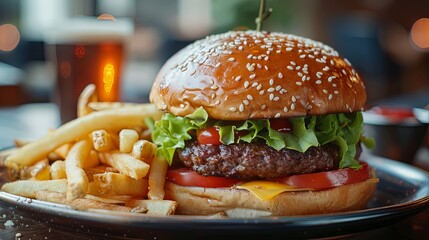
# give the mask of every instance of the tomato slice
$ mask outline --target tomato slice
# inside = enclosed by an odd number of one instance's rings
[[[218,128],[214,127],[209,127],[211,128],[201,129],[197,130],[197,137],[198,143],[203,144],[219,145],[221,144],[220,140],[220,136]]]
[[[292,125],[289,120],[283,118],[278,118],[276,119],[270,119],[270,126],[271,128],[280,132],[286,132],[284,133],[291,132],[292,128]]]
[[[167,175],[167,180],[178,185],[185,186],[192,186],[210,188],[218,188],[231,187],[241,181],[241,180],[222,177],[210,176],[205,176],[201,175],[194,171],[190,169],[184,168],[177,169],[172,169],[168,170]]]
[[[305,174],[295,175],[287,177],[282,178],[278,178],[273,181],[275,181],[299,188],[303,188],[322,189],[328,188],[361,182],[371,178],[371,173],[367,163],[361,163],[361,168],[357,169],[347,168],[324,172]]]

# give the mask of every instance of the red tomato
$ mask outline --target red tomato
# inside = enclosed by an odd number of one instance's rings
[[[278,119],[270,119],[270,126],[271,128],[280,132],[291,132],[292,128],[292,126],[288,119],[276,118]]]
[[[217,188],[230,187],[236,184],[241,180],[226,178],[225,177],[205,176],[201,175],[196,172],[186,168],[180,168],[178,169],[174,169],[168,170],[167,175],[167,180],[173,183],[183,186],[192,186],[210,188]]]
[[[347,168],[324,172],[305,174],[295,175],[287,177],[275,179],[275,181],[293,186],[300,188],[304,188],[321,189],[344,185],[361,182],[371,178],[370,169],[366,163],[362,163],[360,169],[355,169]]]
[[[203,144],[219,145],[221,144],[220,139],[219,130],[215,127],[212,127],[204,129],[199,129],[197,132],[197,137],[198,143]]]

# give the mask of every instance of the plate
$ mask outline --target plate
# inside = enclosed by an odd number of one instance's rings
[[[158,217],[139,215],[76,211],[66,206],[28,199],[0,191],[0,205],[14,209],[15,212],[70,231],[77,227],[82,232],[86,232],[95,236],[106,236],[131,237],[157,239],[169,239],[183,237],[214,239],[247,235],[253,237],[272,237],[305,238],[328,237],[351,234],[357,232],[365,231],[392,224],[426,209],[429,205],[429,177],[428,173],[418,168],[400,162],[373,156],[365,156],[366,161],[375,169],[376,176],[380,179],[374,195],[364,210],[332,214],[286,217],[269,217],[250,219],[210,219],[200,216],[178,216]]]

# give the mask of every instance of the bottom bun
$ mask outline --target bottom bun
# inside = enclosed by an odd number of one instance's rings
[[[177,201],[178,205],[175,213],[189,215],[209,215],[223,212],[232,217],[282,216],[320,214],[364,209],[376,188],[375,180],[370,179],[359,183],[346,185],[325,190],[314,191],[286,192],[280,194],[269,200],[261,200],[247,190],[220,188],[187,187],[174,184],[170,182],[166,182],[165,186],[166,198]]]

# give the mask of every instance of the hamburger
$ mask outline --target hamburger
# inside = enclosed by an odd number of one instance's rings
[[[283,33],[251,31],[233,31],[210,36],[191,44],[172,56],[163,66],[155,79],[150,95],[150,101],[166,114],[153,125],[152,139],[158,146],[157,155],[170,163],[165,186],[166,198],[178,201],[178,214],[204,215],[224,212],[231,216],[272,215],[296,215],[328,213],[361,209],[365,207],[375,188],[376,183],[367,164],[358,160],[361,152],[360,143],[364,142],[362,113],[366,100],[364,83],[348,60],[340,56],[333,48],[311,39]]]

